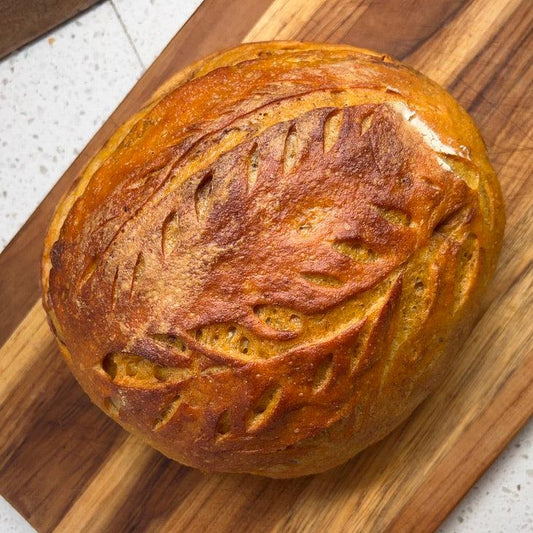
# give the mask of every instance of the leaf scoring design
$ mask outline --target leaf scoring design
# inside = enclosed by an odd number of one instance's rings
[[[342,110],[336,109],[329,114],[326,118],[324,126],[323,139],[323,150],[325,153],[330,151],[336,143],[339,137],[343,118],[344,114]]]
[[[235,413],[229,404],[211,427],[213,442],[222,444],[233,431],[255,432],[268,428],[285,395],[286,378],[302,390],[312,390],[316,403],[324,390],[336,395],[345,379],[352,379],[372,366],[381,352],[380,316],[409,314],[412,303],[400,298],[399,268],[418,251],[419,244],[432,235],[431,217],[443,220],[435,233],[468,220],[456,198],[462,197],[463,181],[453,178],[434,156],[420,174],[403,159],[407,151],[388,152],[395,139],[376,145],[374,136],[402,130],[394,111],[384,106],[362,106],[354,108],[314,110],[294,121],[278,124],[218,159],[167,194],[152,214],[159,211],[157,254],[149,247],[138,250],[131,280],[130,306],[135,305],[135,295],[140,292],[147,260],[153,277],[167,282],[174,304],[166,319],[176,333],[152,332],[139,349],[108,354],[101,367],[113,383],[128,388],[148,389],[162,394],[170,387],[180,387],[180,394],[161,411],[152,426],[158,431],[168,425],[179,410],[189,383],[200,379],[203,387],[214,386],[216,374],[240,371],[272,361],[274,357],[291,358],[295,366],[285,368],[245,412]],[[422,315],[430,309],[434,287],[407,277]],[[457,266],[465,280],[475,261],[475,249],[466,245]],[[313,360],[311,380],[296,371],[298,358]],[[413,137],[409,150],[423,152],[429,148]],[[459,306],[468,287],[466,282],[457,289],[456,301]],[[180,204],[180,199],[193,195],[194,211]],[[195,273],[189,285],[180,282],[182,272]],[[118,293],[119,269],[117,264],[111,293]],[[401,343],[403,329],[390,327]],[[394,356],[386,364],[385,376],[395,363]],[[262,379],[260,365],[252,379]],[[341,307],[350,318],[339,320]],[[402,134],[405,140],[412,132],[406,127]],[[217,201],[213,203],[215,174]]]
[[[160,413],[153,426],[153,430],[157,431],[167,425],[176,413],[182,403],[182,399],[179,394],[175,399],[170,402]]]
[[[458,254],[456,278],[458,281],[456,287],[454,307],[457,311],[464,303],[469,290],[471,289],[475,276],[476,271],[479,267],[479,241],[476,235],[471,233],[464,240]]]
[[[313,53],[298,54],[288,45],[278,56],[261,58],[261,62],[275,61],[280,68],[276,79],[246,60],[238,68],[218,69],[208,76],[211,82],[223,77],[221,88],[211,83],[209,90],[220,90],[199,121],[193,116],[197,101],[187,97],[193,120],[166,120],[171,104],[181,104],[172,93],[147,113],[102,167],[80,199],[53,250],[51,286],[57,285],[66,264],[75,264],[78,279],[95,277],[99,283],[87,283],[69,308],[64,294],[56,293],[57,312],[75,314],[82,324],[94,323],[93,338],[77,349],[77,358],[92,343],[108,354],[94,367],[103,383],[106,409],[116,416],[122,410],[141,413],[146,423],[166,437],[195,418],[182,444],[189,449],[193,441],[209,451],[236,450],[242,458],[257,451],[256,431],[266,452],[290,449],[350,414],[355,427],[367,421],[376,403],[365,385],[365,371],[382,375],[385,393],[390,392],[385,379],[402,379],[396,365],[418,365],[426,350],[401,351],[417,327],[424,328],[435,307],[453,313],[469,298],[483,251],[473,233],[465,242],[460,241],[469,231],[484,232],[494,217],[490,182],[474,187],[479,177],[466,149],[459,151],[423,122],[422,105],[414,111],[402,102],[409,86],[406,70],[394,68],[395,85],[353,86],[355,68],[364,75],[367,62],[375,65],[381,58],[330,50],[331,60],[317,70]],[[110,324],[97,323],[97,300],[111,294]],[[234,91],[232,81],[239,81],[249,92]],[[423,262],[431,271],[422,271],[418,256],[427,252]],[[89,264],[88,250],[97,258],[98,266]],[[92,225],[79,215],[92,211]],[[421,337],[438,339],[437,331]],[[285,55],[296,59],[285,66]]]
[[[198,220],[205,218],[209,206],[213,183],[213,177],[211,173],[207,173],[201,180],[195,192],[194,200],[195,202],[195,209]]]
[[[315,392],[318,392],[325,388],[331,379],[333,375],[333,354],[327,354],[325,358],[320,362],[316,369],[312,387]]]
[[[248,164],[248,189],[250,192],[253,188],[257,180],[259,171],[259,155],[257,147],[257,144],[254,144],[250,152]]]
[[[283,156],[283,172],[286,174],[290,172],[292,168],[296,165],[297,161],[298,151],[298,139],[295,125],[291,125],[288,131],[285,141]]]
[[[175,247],[178,241],[179,235],[179,218],[177,212],[174,210],[166,217],[163,223],[162,228],[161,244],[162,252],[165,257],[169,255]]]
[[[282,397],[282,390],[281,385],[277,384],[264,391],[264,392],[255,403],[250,411],[248,416],[247,427],[247,431],[255,431],[260,427],[265,425],[273,414]]]
[[[185,368],[173,367],[165,366],[157,364],[137,354],[124,352],[107,354],[102,362],[102,368],[112,381],[126,387],[130,386],[134,387],[141,384],[145,387],[150,387],[159,386],[167,382],[179,382],[191,376],[191,371]]]

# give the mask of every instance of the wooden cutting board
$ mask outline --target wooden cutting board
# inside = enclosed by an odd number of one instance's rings
[[[455,1],[393,0],[206,0],[104,125],[0,257],[0,388],[0,492],[40,531],[317,531],[428,531],[435,528],[530,416],[533,409],[533,270],[532,93],[533,5],[530,0]],[[47,326],[39,301],[38,264],[45,227],[58,199],[119,123],[133,113],[162,81],[184,65],[212,51],[248,40],[291,39],[344,42],[388,53],[417,68],[448,88],[474,117],[483,134],[502,183],[507,206],[508,225],[500,266],[484,303],[481,317],[443,385],[394,433],[347,464],[323,475],[287,481],[271,480],[244,475],[205,475],[172,462],[128,435],[88,401],[62,361]]]

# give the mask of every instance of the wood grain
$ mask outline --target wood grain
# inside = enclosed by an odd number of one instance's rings
[[[3,0],[0,4],[0,58],[6,55],[32,40],[36,38],[100,1],[101,0],[51,0],[41,1],[19,0]]]
[[[533,412],[533,229],[532,138],[533,114],[532,95],[533,6],[529,0],[460,1],[384,0],[294,0],[288,3],[277,0],[207,0],[194,14],[82,153],[0,257],[0,296],[11,304],[0,309],[0,371],[4,378],[0,383],[0,492],[40,531],[178,531],[385,531],[431,531],[436,527]],[[128,435],[90,404],[64,366],[54,345],[38,300],[38,260],[46,224],[56,202],[91,156],[100,148],[114,128],[136,110],[162,81],[185,64],[212,51],[244,41],[272,38],[331,40],[377,49],[398,57],[444,84],[472,114],[485,137],[494,166],[500,175],[507,207],[508,225],[500,265],[484,304],[478,323],[441,388],[419,408],[406,424],[347,464],[322,475],[287,481],[269,480],[250,476],[206,475],[171,462]]]

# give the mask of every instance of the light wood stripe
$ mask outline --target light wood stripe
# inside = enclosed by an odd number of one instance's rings
[[[0,349],[0,376],[10,375],[11,379],[0,379],[0,404],[4,402],[11,392],[25,380],[33,365],[42,355],[43,345],[51,342],[55,344],[46,319],[46,315],[39,299],[33,306],[31,310],[6,342]]]
[[[275,0],[246,36],[242,42],[249,42],[271,40],[306,40],[334,42],[343,36],[348,28],[365,12],[369,4],[363,0],[310,0],[304,3],[296,1],[288,2],[281,0]]]
[[[323,0],[290,1],[284,0],[274,0],[268,9],[244,38],[242,42],[250,42],[270,40],[288,40],[292,39],[302,26],[310,20],[319,7],[323,4]]]
[[[59,533],[69,533],[75,531],[112,531],[113,517],[118,507],[122,505],[144,472],[146,467],[157,452],[152,449],[135,437],[129,436],[119,449],[108,457],[84,492],[80,494],[73,505],[55,529]]]

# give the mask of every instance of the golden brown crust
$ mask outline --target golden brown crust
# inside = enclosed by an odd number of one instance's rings
[[[504,226],[501,193],[482,141],[470,118],[445,91],[418,73],[385,56],[347,46],[281,42],[244,45],[193,64],[164,85],[145,108],[116,133],[59,206],[46,239],[43,263],[43,300],[54,331],[72,371],[93,401],[126,427],[178,461],[209,471],[251,472],[287,478],[322,471],[344,461],[394,428],[424,399],[462,342],[496,263]]]

